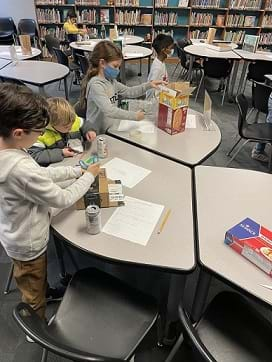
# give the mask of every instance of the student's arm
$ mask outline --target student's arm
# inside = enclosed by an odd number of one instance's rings
[[[93,126],[90,121],[86,120],[87,119],[79,118],[81,119],[81,123],[80,130],[82,135],[85,136],[87,132],[91,131],[96,132],[96,131],[93,127]]]
[[[129,87],[119,82],[116,82],[117,89],[118,95],[122,97],[123,98],[137,98],[145,94],[147,90],[152,88],[152,85],[148,82],[140,85]]]
[[[89,101],[94,101],[97,106],[100,110],[107,117],[115,119],[122,119],[137,120],[137,113],[135,112],[125,110],[115,107],[117,106],[112,105],[109,99],[106,94],[104,87],[100,84],[95,83],[97,84],[92,85],[89,91],[87,103]]]
[[[46,205],[55,208],[68,208],[84,195],[94,181],[94,177],[91,172],[87,172],[67,188],[63,189],[55,183],[39,168],[41,167],[29,163],[29,161],[25,161],[24,172],[16,168],[19,166],[15,166],[13,172],[9,175],[12,178],[10,183],[15,193],[29,201],[39,205]],[[22,162],[20,167],[22,170]],[[57,168],[53,171],[57,172]]]
[[[48,165],[52,163],[61,162],[64,158],[64,156],[62,152],[62,149],[57,148],[49,149],[42,143],[38,141],[29,149],[28,150],[29,154],[34,158],[37,163],[44,166]]]
[[[78,166],[73,167],[71,166],[62,166],[52,167],[48,166],[50,167],[40,167],[40,171],[44,176],[49,178],[54,182],[60,182],[64,181],[78,178],[82,175],[81,168]]]

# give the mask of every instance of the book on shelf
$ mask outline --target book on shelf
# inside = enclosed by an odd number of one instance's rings
[[[140,24],[141,15],[141,11],[137,9],[138,10],[130,11],[126,10],[124,11],[120,10],[115,12],[115,22],[116,24],[125,25],[136,25]]]
[[[97,20],[96,13],[96,9],[90,9],[88,10],[86,9],[80,12],[77,12],[77,23],[87,23],[96,24],[96,18]]]
[[[131,6],[135,7],[139,6],[139,0],[115,0],[115,6],[120,7],[125,6],[123,7],[129,6],[127,7]]]
[[[34,3],[37,5],[64,5],[66,4],[66,0],[38,0]]]
[[[110,21],[109,9],[102,8],[104,9],[100,9],[100,22],[103,23],[107,24],[111,22]]]
[[[243,30],[239,31],[228,31],[225,33],[224,40],[239,44],[242,44],[245,34],[245,31],[241,31]]]
[[[264,28],[264,26],[268,27],[272,27],[272,15],[265,15],[263,19],[262,25]]]
[[[254,10],[258,10],[261,9],[262,4],[262,0],[231,0],[230,3],[230,8],[233,9],[245,9],[250,10],[250,9]]]
[[[191,5],[193,7],[211,8],[219,8],[220,6],[220,0],[192,0]]]
[[[41,26],[40,29],[40,35],[42,39],[44,39],[46,35],[50,35],[54,37],[59,39],[60,41],[64,41],[65,39],[66,33],[63,27],[55,27],[51,28],[49,27]]]
[[[188,7],[189,1],[190,0],[179,0],[178,7],[179,7],[183,8]]]
[[[265,10],[272,10],[272,0],[267,0],[265,6]]]
[[[239,14],[229,14],[227,18],[226,26],[241,27],[255,27],[257,17],[255,16],[247,16]]]
[[[155,0],[155,7],[167,7],[168,5],[168,0]]]
[[[37,15],[37,21],[40,23],[61,23],[62,21],[60,11],[54,8],[52,9],[37,9],[36,13]]]
[[[75,0],[75,5],[91,6],[96,6],[100,4],[100,0]]]
[[[219,14],[218,14],[216,18],[216,26],[224,26],[225,20],[225,15]]]
[[[165,26],[177,25],[177,13],[171,12],[169,13],[155,12],[154,23],[154,25]]]
[[[271,45],[272,43],[272,32],[268,32],[266,33],[261,33],[260,36],[259,45]]]
[[[190,39],[206,39],[208,35],[208,31],[201,31],[198,29],[196,30],[190,31],[190,34],[189,32]]]
[[[146,25],[151,25],[152,23],[152,14],[141,14],[141,21],[140,19],[141,24]]]
[[[242,44],[242,49],[246,51],[255,53],[257,49],[260,36],[250,35],[246,34],[244,37],[243,46]]]
[[[245,16],[244,22],[244,26],[247,27],[254,27],[256,23],[256,16]]]
[[[191,25],[203,25],[207,26],[212,25],[213,21],[213,14],[209,13],[200,13],[192,12],[191,19]]]

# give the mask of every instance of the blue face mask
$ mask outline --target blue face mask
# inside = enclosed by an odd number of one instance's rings
[[[118,77],[120,70],[118,68],[114,68],[110,66],[106,66],[104,70],[104,74],[105,78],[110,79],[116,79]]]

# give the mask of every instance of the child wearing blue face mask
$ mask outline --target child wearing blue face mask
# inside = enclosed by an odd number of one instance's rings
[[[148,89],[156,88],[164,82],[154,80],[137,86],[129,87],[121,83],[116,80],[119,74],[121,64],[123,60],[122,51],[110,41],[101,41],[95,46],[90,60],[91,64],[82,84],[80,103],[82,109],[86,103],[86,119],[91,125],[98,135],[104,132],[114,123],[117,118],[119,120],[124,119],[138,121],[144,119],[144,112],[140,110],[136,112],[124,110],[117,107],[120,99],[131,98],[137,98],[145,94]]]
[[[164,34],[160,34],[153,40],[152,46],[156,53],[156,56],[152,64],[148,77],[148,81],[151,81],[155,79],[160,80],[167,82],[169,81],[168,75],[165,63],[166,58],[172,56],[174,52],[174,42],[173,38],[169,35]],[[157,95],[155,89],[148,90],[146,95],[148,100],[153,97]]]

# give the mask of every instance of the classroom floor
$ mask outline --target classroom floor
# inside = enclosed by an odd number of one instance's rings
[[[9,259],[0,246],[0,351],[0,362],[38,362],[41,358],[41,348],[36,344],[26,342],[24,335],[15,324],[12,318],[12,309],[20,300],[20,294],[15,288],[14,284],[12,284],[12,291],[7,295],[3,295],[3,291],[10,265]],[[238,113],[236,104],[230,103],[226,100],[223,107],[221,105],[221,94],[212,92],[211,95],[213,103],[213,119],[218,125],[222,133],[222,142],[215,154],[205,161],[204,165],[220,166],[224,167],[228,160],[226,154],[234,142],[237,134],[237,125]],[[247,145],[240,153],[230,167],[255,170],[267,172],[267,166],[257,161],[251,159],[251,153],[252,145]],[[136,357],[135,362],[159,362],[163,361],[169,352],[168,348],[159,349],[156,346],[150,345]],[[48,270],[50,284],[55,284],[57,281],[59,270],[55,255],[53,243],[50,243],[48,249],[49,259]],[[147,76],[147,67],[144,63],[142,77],[137,76],[139,66],[132,63],[127,71],[127,85],[134,85],[139,84],[145,80]],[[99,268],[105,268],[104,262],[96,260],[92,257],[81,253],[77,251],[73,251],[80,268],[94,265]],[[188,279],[185,295],[186,297],[186,305],[190,308],[197,278],[198,269]],[[213,279],[212,287],[209,294],[209,300],[220,291],[230,288],[218,280]],[[141,281],[141,288],[145,288],[142,284],[144,280],[149,289],[148,283],[156,276],[156,272],[152,271],[143,271],[144,279],[140,278],[140,272],[138,272],[138,277]],[[133,274],[133,270],[125,266],[116,269],[115,265],[107,265],[106,269],[110,272],[123,274],[122,272]],[[190,102],[190,107],[198,111],[203,111],[203,89],[196,104],[193,97]],[[47,94],[53,96],[63,96],[64,92],[58,90],[58,83],[46,87]],[[79,95],[79,86],[73,86],[70,101],[75,103]],[[49,353],[48,362],[63,362],[68,360],[61,358]],[[207,81],[206,86],[208,90],[216,89],[217,85],[217,81]],[[48,315],[52,315],[57,306],[56,304],[51,304],[48,308]],[[174,68],[173,64],[168,65],[170,80],[175,80],[178,72],[173,79],[171,75]],[[272,319],[271,311],[267,310],[263,307],[259,306],[268,318]],[[73,267],[70,262],[69,258],[65,258],[66,263],[70,272],[74,272]],[[245,94],[250,98],[251,90],[248,84]],[[178,354],[174,362],[180,361]],[[150,276],[150,281],[146,277],[146,273]],[[184,357],[183,361],[187,361]]]

